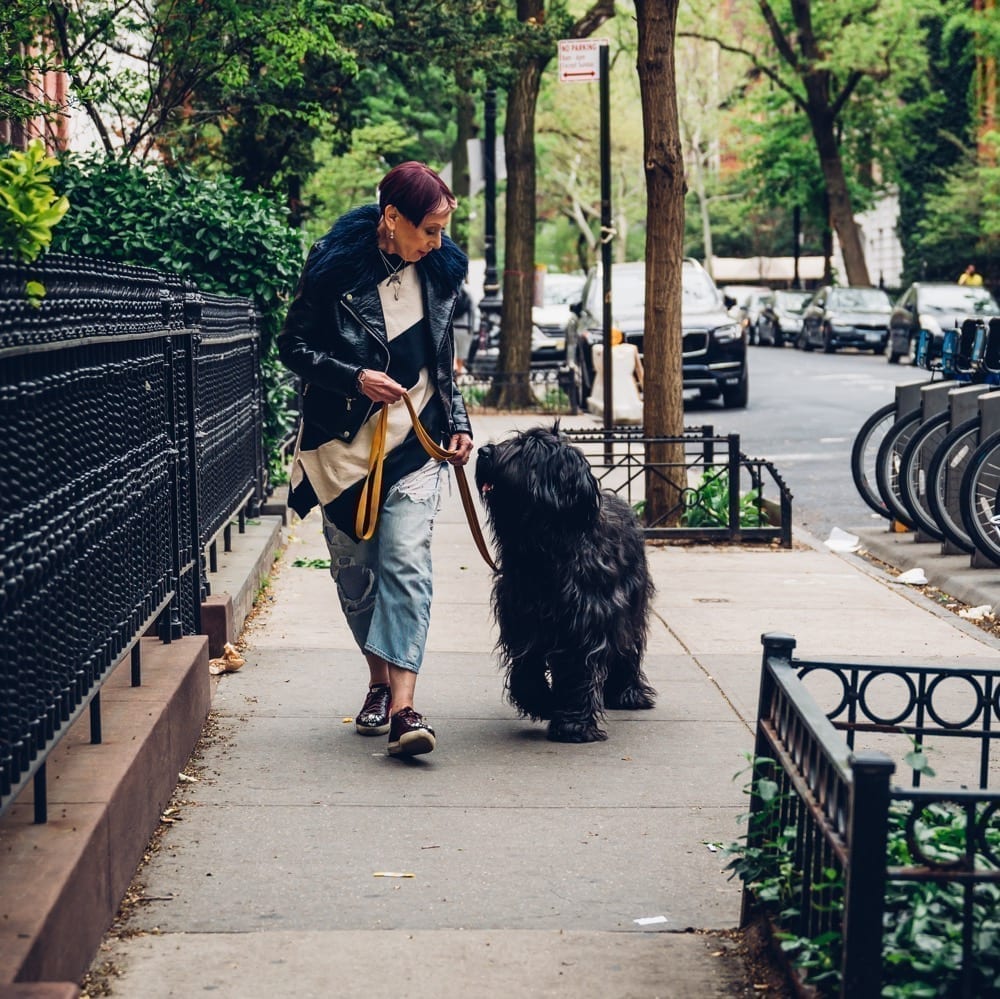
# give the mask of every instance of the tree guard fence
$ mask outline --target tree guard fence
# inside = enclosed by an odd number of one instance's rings
[[[191,283],[144,268],[53,253],[27,268],[0,254],[0,472],[4,487],[0,494],[0,815],[31,779],[35,779],[35,821],[45,821],[45,757],[77,718],[89,708],[92,741],[100,742],[100,686],[124,656],[131,654],[134,686],[140,683],[139,639],[154,630],[163,642],[200,631],[200,605],[206,593],[204,553],[221,530],[263,498],[259,338],[250,301],[200,293]],[[23,292],[28,279],[44,282],[46,293],[39,306],[31,305]]]
[[[795,639],[787,634],[762,635],[763,653],[754,754],[755,781],[747,829],[746,857],[753,876],[744,879],[743,924],[762,911],[788,940],[811,941],[830,956],[831,972],[816,994],[856,999],[892,994],[946,995],[969,999],[998,993],[1000,957],[995,941],[1000,920],[1000,795],[988,788],[1000,731],[1000,669],[794,657]],[[927,777],[921,764],[932,753],[939,773]],[[931,955],[946,955],[934,965]]]
[[[659,437],[646,435],[640,426],[621,426],[608,429],[566,429],[561,432],[585,454],[602,488],[613,491],[642,513],[645,537],[652,539],[729,543],[778,541],[784,548],[792,545],[792,494],[771,461],[749,457],[741,451],[739,434],[716,435],[710,425],[686,427],[681,437]],[[653,518],[645,505],[645,492],[649,475],[682,483],[673,506]],[[663,452],[657,445],[682,445],[681,461],[653,461],[649,455]]]

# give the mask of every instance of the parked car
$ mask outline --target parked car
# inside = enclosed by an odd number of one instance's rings
[[[684,390],[697,390],[704,399],[720,398],[726,408],[743,408],[748,402],[747,342],[745,332],[726,311],[723,297],[710,276],[696,260],[687,257],[682,264],[682,376]],[[624,340],[637,346],[641,356],[644,352],[645,292],[645,263],[635,262],[612,265],[612,323],[623,332]],[[602,276],[596,268],[588,276],[582,303],[573,309],[576,314],[568,335],[569,342],[578,344],[579,363],[583,376],[583,397],[588,396],[594,381],[594,368],[589,348],[603,336]]]
[[[795,345],[808,351],[820,346],[828,354],[842,347],[854,347],[884,354],[888,344],[890,315],[892,311],[892,303],[885,291],[875,287],[837,287],[825,286],[818,291],[803,311],[803,323]]]
[[[735,310],[730,310],[746,332],[748,343],[753,344],[759,343],[759,320],[763,307],[772,293],[770,288],[762,287],[755,287],[744,292],[737,300]]]
[[[918,282],[911,285],[898,300],[891,313],[888,363],[897,363],[904,355],[913,361],[920,330],[926,328],[934,337],[943,337],[944,329],[953,328],[968,316],[1000,315],[1000,307],[990,292],[985,287],[942,283]]]
[[[586,277],[583,273],[546,273],[542,280],[542,304],[534,306],[532,310],[532,321],[544,333],[551,337],[565,337],[566,330],[572,318],[571,305],[581,302]]]
[[[757,321],[757,342],[781,347],[787,342],[794,342],[801,331],[804,309],[812,297],[812,292],[797,290],[779,290],[772,293],[765,299]]]
[[[550,335],[533,322],[531,332],[531,343],[530,366],[532,370],[557,368],[566,362],[566,339],[564,334],[556,336]],[[492,376],[496,370],[499,355],[500,327],[498,323],[490,326],[485,347],[477,345],[470,358],[468,369],[473,376],[483,378]]]

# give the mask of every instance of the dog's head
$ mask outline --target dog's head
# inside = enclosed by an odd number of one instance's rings
[[[557,424],[551,428],[535,428],[498,443],[486,445],[479,449],[476,467],[476,484],[484,503],[497,540],[501,545],[516,532],[535,538],[554,532],[564,536],[567,531],[576,532],[590,529],[597,519],[600,507],[600,488],[583,453],[560,435]]]

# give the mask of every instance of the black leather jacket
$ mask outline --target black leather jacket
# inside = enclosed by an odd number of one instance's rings
[[[312,248],[277,343],[282,362],[305,381],[300,449],[312,450],[331,440],[352,441],[375,405],[356,388],[359,369],[388,369],[389,351],[377,283],[386,273],[377,249],[375,230],[380,212],[374,204],[352,210],[339,219],[329,233]],[[454,381],[453,314],[467,269],[467,256],[446,236],[441,247],[414,265],[421,280],[435,363],[433,374],[446,417],[448,434],[473,434],[464,401]],[[311,489],[293,488],[289,504],[303,516],[316,501]]]

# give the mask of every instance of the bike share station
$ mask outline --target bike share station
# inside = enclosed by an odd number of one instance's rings
[[[1000,317],[962,319],[940,338],[921,330],[913,364],[931,372],[931,378],[896,386],[895,401],[872,414],[859,431],[852,451],[852,474],[865,503],[890,521],[890,530],[911,530],[916,542],[940,542],[942,555],[969,554],[972,568],[996,568],[1000,563]]]

